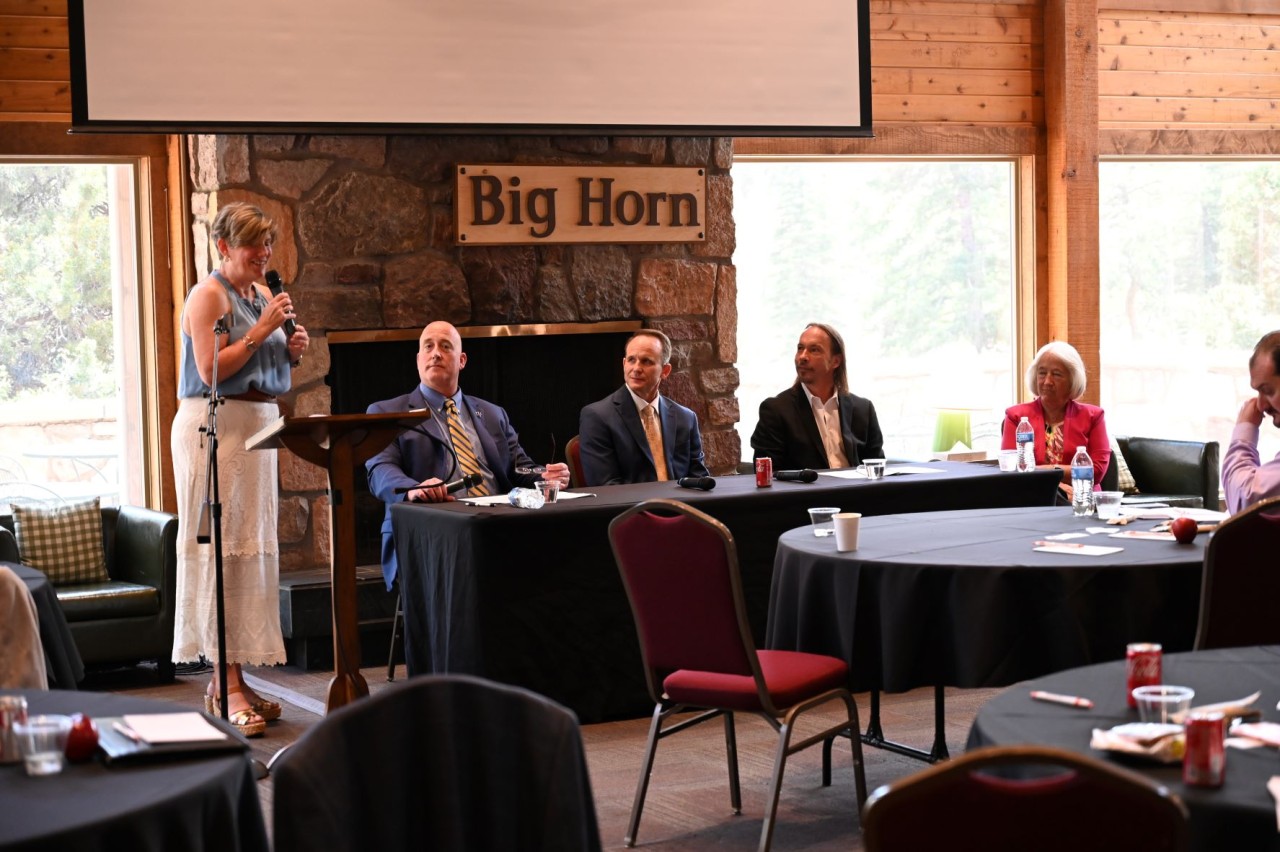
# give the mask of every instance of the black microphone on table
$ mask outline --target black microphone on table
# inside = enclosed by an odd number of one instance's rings
[[[468,474],[457,480],[445,484],[445,489],[446,493],[453,493],[457,491],[474,487],[481,484],[483,480],[482,475],[477,473]],[[429,488],[434,486],[415,485],[415,486],[396,488],[393,493],[398,494],[403,494],[415,490]]]
[[[677,483],[680,487],[685,488],[709,491],[715,488],[716,482],[714,478],[709,476],[690,476],[677,479]]]
[[[273,296],[277,296],[284,291],[284,286],[279,273],[274,270],[268,270],[265,276],[266,283]],[[292,336],[295,332],[296,324],[292,318],[286,318],[281,326],[287,338]]]
[[[809,483],[816,481],[817,477],[816,471],[809,469],[803,469],[801,470],[780,470],[774,473],[774,478],[779,481],[783,481]]]

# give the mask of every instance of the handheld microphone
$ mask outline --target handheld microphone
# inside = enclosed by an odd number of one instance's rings
[[[699,477],[690,476],[679,478],[676,483],[683,488],[696,489],[706,491],[714,490],[717,481],[711,476]]]
[[[779,481],[783,481],[809,483],[816,481],[818,473],[811,469],[804,469],[800,470],[780,470],[775,473],[774,478]]]
[[[482,475],[477,473],[468,474],[457,480],[445,484],[445,489],[446,493],[452,493],[477,486],[483,481]],[[414,485],[416,486],[396,488],[393,493],[398,494],[404,494],[416,490],[435,486]]]
[[[274,270],[268,270],[265,275],[266,284],[273,296],[277,296],[284,291],[284,286],[281,278],[278,272]],[[292,336],[295,332],[296,324],[292,318],[286,318],[281,326],[287,338]]]

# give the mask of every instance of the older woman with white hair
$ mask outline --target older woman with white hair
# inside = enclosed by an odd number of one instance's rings
[[[1078,446],[1085,446],[1094,465],[1094,489],[1098,490],[1109,465],[1111,453],[1103,409],[1077,401],[1086,388],[1085,366],[1077,350],[1065,341],[1053,341],[1040,348],[1027,370],[1025,380],[1027,390],[1036,399],[1007,408],[1002,437],[1002,449],[1016,448],[1015,428],[1024,416],[1029,420],[1035,435],[1035,459],[1038,467],[1053,467],[1062,470],[1064,492],[1071,493],[1071,463]]]

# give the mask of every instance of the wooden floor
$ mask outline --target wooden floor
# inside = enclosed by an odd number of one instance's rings
[[[702,725],[661,742],[638,835],[638,847],[671,852],[714,849],[752,849],[758,842],[776,740],[773,730],[761,719],[741,716],[737,727],[743,806],[742,815],[731,815],[721,724]],[[815,748],[790,758],[784,779],[773,843],[774,850],[862,850],[848,742],[836,744],[833,785],[824,789],[820,784],[820,750]],[[584,726],[582,731],[604,848],[621,850],[649,720],[645,718]],[[280,667],[246,670],[259,692],[283,701],[283,718],[269,725],[266,737],[251,740],[253,756],[264,763],[322,719],[324,696],[331,673]],[[140,669],[91,675],[86,687],[161,699],[200,709],[209,674],[180,675],[173,685],[157,686],[152,670]],[[928,688],[902,694],[882,696],[881,711],[885,735],[892,739],[927,750],[933,739],[933,692]],[[947,737],[950,753],[962,753],[971,720],[983,702],[998,690],[947,690]],[[924,763],[878,749],[864,748],[868,790],[923,769]],[[362,670],[372,693],[387,686],[384,667]],[[258,786],[268,824],[271,819],[272,785],[269,777]],[[864,728],[868,709],[866,694],[856,696]]]

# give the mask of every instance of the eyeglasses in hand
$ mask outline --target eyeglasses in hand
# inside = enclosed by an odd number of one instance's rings
[[[515,473],[522,475],[529,475],[534,474],[541,475],[545,473],[547,465],[530,462],[531,463],[516,466],[514,469]],[[551,435],[551,442],[552,448],[549,456],[550,460],[549,464],[554,462],[556,451],[556,442],[554,432]]]

